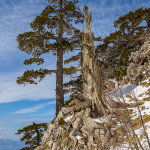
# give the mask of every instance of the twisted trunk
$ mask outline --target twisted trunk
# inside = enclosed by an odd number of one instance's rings
[[[88,11],[88,7],[84,6],[83,8],[85,15],[86,22],[87,28],[85,33],[83,28],[82,35],[82,56],[83,60],[82,64],[83,70],[83,79],[84,83],[83,84],[83,96],[84,96],[92,100],[92,107],[93,111],[95,108],[94,108],[96,105],[98,112],[102,114],[100,115],[105,115],[108,111],[109,107],[110,109],[109,105],[104,102],[104,99],[102,91],[101,75],[99,62],[97,57],[96,56],[94,48],[94,43],[93,36],[91,32],[91,21],[92,17],[91,13],[89,16]]]

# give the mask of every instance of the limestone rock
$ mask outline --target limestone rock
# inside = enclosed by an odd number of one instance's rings
[[[129,62],[130,62],[128,67],[127,70],[127,75],[124,79],[125,82],[129,82],[128,81],[131,83],[137,84],[141,81],[143,77],[147,77],[150,76],[150,41],[146,41],[142,47],[141,47],[139,51],[133,52],[131,54],[131,58],[130,56]]]

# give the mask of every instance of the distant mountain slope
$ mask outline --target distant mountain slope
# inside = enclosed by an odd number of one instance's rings
[[[0,150],[18,150],[24,147],[25,147],[24,144],[18,141],[15,141],[0,137]]]

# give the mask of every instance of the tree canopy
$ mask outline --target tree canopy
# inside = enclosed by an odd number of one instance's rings
[[[25,142],[25,145],[30,145],[30,146],[22,148],[21,150],[33,150],[38,146],[41,144],[43,135],[44,135],[44,131],[46,131],[47,127],[47,123],[42,123],[36,124],[34,121],[32,124],[27,126],[22,129],[19,129],[17,133],[14,134],[19,134],[17,135],[23,134],[22,138],[20,138],[20,140]]]
[[[41,15],[36,17],[34,21],[30,24],[32,31],[23,33],[24,34],[19,34],[17,38],[19,50],[23,51],[32,56],[29,60],[25,60],[24,63],[26,65],[30,65],[35,63],[38,65],[40,65],[44,63],[44,59],[42,58],[43,54],[47,53],[52,52],[52,54],[57,55],[57,65],[56,70],[50,70],[43,68],[38,69],[40,70],[29,70],[25,71],[23,75],[17,79],[17,83],[20,84],[24,84],[28,83],[33,84],[37,84],[37,81],[41,81],[45,76],[50,74],[52,73],[56,73],[56,115],[57,115],[59,111],[64,104],[63,81],[63,54],[66,52],[71,51],[77,47],[78,47],[78,36],[75,36],[76,33],[79,33],[79,29],[78,31],[73,25],[73,21],[75,24],[79,23],[83,23],[83,15],[80,10],[79,6],[75,6],[78,2],[78,0],[49,0],[49,5],[42,11]]]
[[[140,8],[135,11],[131,11],[127,14],[118,18],[114,23],[114,27],[118,30],[112,33],[108,36],[103,39],[103,44],[99,45],[97,48],[99,55],[105,64],[108,64],[105,62],[109,62],[109,63],[114,69],[115,74],[119,80],[120,79],[126,75],[127,65],[128,67],[128,62],[131,52],[134,52],[139,50],[139,49],[143,44],[146,36],[150,31],[150,15],[149,17],[150,9],[148,8]]]

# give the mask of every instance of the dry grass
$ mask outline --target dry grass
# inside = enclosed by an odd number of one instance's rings
[[[126,94],[125,97],[130,98],[132,98],[132,95],[128,94]]]
[[[150,97],[147,97],[142,100],[144,101],[150,101]]]
[[[141,81],[145,81],[147,78],[148,77],[144,76]]]
[[[145,87],[149,87],[150,85],[150,83],[146,83],[145,86]]]
[[[141,94],[137,97],[142,97],[144,94],[145,93]]]
[[[127,103],[127,107],[132,108],[132,107],[136,107],[138,105],[139,106],[144,104],[144,101],[137,101],[137,103]]]
[[[141,106],[141,110],[143,110],[147,108],[145,106]]]
[[[148,95],[150,95],[150,87],[145,94]]]
[[[144,81],[145,82],[141,82],[140,85],[144,86],[148,83]]]
[[[132,124],[135,129],[137,129],[141,127],[142,123],[140,119],[140,117],[137,118],[132,120]],[[146,123],[150,121],[150,115],[145,114],[144,116],[143,114],[143,122]]]
[[[94,138],[94,143],[97,144],[98,147],[102,147],[102,142],[100,138],[96,136]]]

